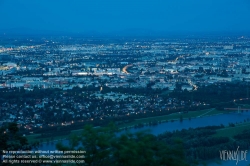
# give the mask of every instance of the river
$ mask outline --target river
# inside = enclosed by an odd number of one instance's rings
[[[215,125],[219,125],[224,124],[222,125],[227,125],[230,123],[240,123],[245,121],[243,120],[249,119],[250,121],[250,111],[246,112],[245,111],[241,113],[232,112],[230,113],[216,115],[208,116],[193,118],[190,120],[185,119],[182,122],[178,121],[171,122],[158,124],[157,126],[145,126],[141,128],[135,128],[137,129],[132,128],[128,130],[128,131],[133,133],[136,132],[145,130],[149,130],[149,132],[155,135],[157,135],[165,132],[166,131],[171,131],[184,129],[202,127]],[[55,141],[52,145],[52,143],[45,143],[38,149],[45,150],[54,150],[56,149],[55,145]],[[249,152],[246,157],[248,161],[239,161],[236,166],[245,166],[249,164],[250,162],[250,152]],[[223,161],[219,164],[222,166],[234,166],[236,165],[236,161]],[[216,163],[211,163],[207,165],[210,166],[218,166],[218,164]],[[63,144],[67,145],[69,144],[67,140],[62,140]],[[125,132],[127,132],[123,131],[119,133],[119,135]],[[218,159],[219,157],[219,152],[215,152],[218,153]]]

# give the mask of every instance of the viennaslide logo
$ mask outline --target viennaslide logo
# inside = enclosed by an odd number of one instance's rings
[[[220,153],[220,159],[224,161],[232,160],[236,161],[236,165],[237,165],[239,161],[247,161],[247,150],[239,150],[239,146],[238,145],[237,150],[225,150],[219,151]]]

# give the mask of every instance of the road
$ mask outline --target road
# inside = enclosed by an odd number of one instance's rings
[[[129,74],[127,71],[127,68],[132,66],[134,65],[126,65],[122,70],[124,73]]]

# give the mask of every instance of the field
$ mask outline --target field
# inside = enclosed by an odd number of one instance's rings
[[[233,136],[240,133],[245,130],[250,128],[250,122],[246,122],[244,123],[239,124],[234,127],[228,127],[221,129],[217,130],[217,133],[213,136],[218,137],[223,137],[221,136],[233,138]]]

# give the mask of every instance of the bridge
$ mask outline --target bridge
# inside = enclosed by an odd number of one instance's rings
[[[241,108],[239,105],[238,108],[224,108],[224,110],[238,110],[238,114],[240,110],[242,111],[246,110],[250,110],[250,108]]]

